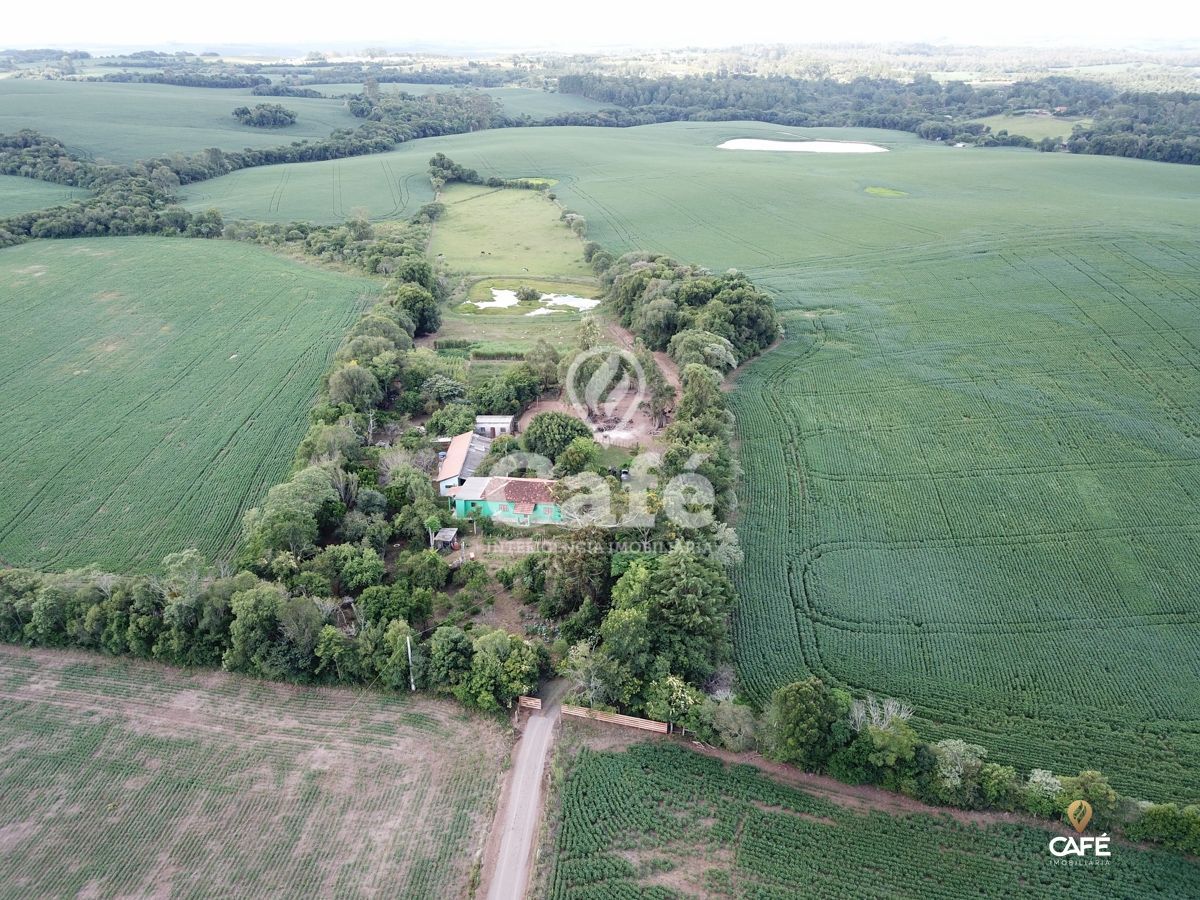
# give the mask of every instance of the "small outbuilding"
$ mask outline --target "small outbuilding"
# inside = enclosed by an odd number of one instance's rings
[[[458,540],[458,528],[442,528],[435,533],[432,538],[432,543],[433,549],[438,551],[451,550],[457,546]]]
[[[476,434],[492,438],[502,435],[508,435],[515,434],[517,430],[517,417],[512,415],[484,415],[476,417],[474,430]]]

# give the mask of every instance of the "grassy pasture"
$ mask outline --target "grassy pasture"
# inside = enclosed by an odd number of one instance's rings
[[[838,804],[812,792],[777,784],[749,766],[732,766],[673,745],[647,741],[622,752],[583,751],[570,765],[551,824],[550,862],[543,895],[550,899],[615,897],[776,898],[950,898],[973,897],[1102,898],[1129,896],[1189,897],[1200,891],[1200,869],[1176,856],[1122,845],[1115,848],[1109,866],[1084,868],[1055,865],[1046,847],[1055,831],[1010,823],[963,824],[948,816],[873,811],[861,800],[854,806]]]
[[[75,199],[81,199],[87,195],[86,191],[19,176],[0,175],[0,217],[4,217],[63,204]]]
[[[989,126],[994,133],[1005,129],[1011,134],[1024,135],[1036,141],[1046,137],[1059,137],[1065,139],[1071,136],[1075,124],[1091,122],[1083,117],[1062,117],[1002,114],[977,120]]]
[[[285,98],[285,105],[298,112],[297,124],[283,129],[260,129],[241,125],[230,115],[235,107],[281,99],[253,96],[248,89],[217,89],[145,84],[0,79],[0,134],[30,128],[59,139],[77,151],[94,158],[117,162],[128,162],[176,152],[194,152],[210,147],[232,150],[280,146],[298,140],[323,138],[337,128],[353,127],[359,123],[337,100]]]
[[[443,191],[440,199],[447,208],[434,229],[429,252],[453,272],[475,276],[562,276],[589,277],[592,273],[582,258],[580,241],[558,218],[558,209],[539,192],[513,189],[495,189],[471,185],[451,184]]]
[[[121,571],[155,566],[164,554],[193,545],[214,559],[228,554],[238,539],[241,515],[287,472],[292,451],[305,430],[305,412],[337,343],[379,284],[291,263],[253,247],[225,242],[176,239],[108,238],[32,243],[0,251],[0,380],[6,386],[0,404],[0,562],[51,569],[90,565]]]
[[[0,778],[0,875],[6,896],[346,897],[388,895],[418,898],[465,896],[474,854],[483,843],[509,742],[494,721],[468,714],[455,704],[416,697],[330,688],[303,688],[250,680],[217,672],[183,672],[152,664],[85,654],[0,647],[0,741],[11,752]]]

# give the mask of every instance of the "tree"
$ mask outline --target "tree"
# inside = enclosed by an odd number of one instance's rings
[[[222,665],[225,670],[265,676],[270,652],[279,629],[278,609],[285,592],[279,585],[261,583],[254,588],[236,593],[231,600],[233,620],[230,630],[230,646],[223,656]]]
[[[733,752],[743,752],[753,749],[756,744],[758,723],[753,711],[749,706],[729,700],[715,702],[711,715],[712,726],[723,746]]]
[[[650,577],[647,605],[649,627],[654,638],[655,655],[666,660],[670,671],[681,676],[690,683],[698,685],[710,676],[726,652],[727,620],[733,597],[732,586],[720,568],[711,562],[684,549],[676,549],[658,559]]]
[[[1095,770],[1084,770],[1075,777],[1062,778],[1062,792],[1061,797],[1065,802],[1064,806],[1076,800],[1084,800],[1091,805],[1093,812],[1093,821],[1097,829],[1108,829],[1114,824],[1117,810],[1118,795],[1101,773]]]
[[[731,343],[723,337],[703,330],[690,329],[677,332],[669,341],[668,352],[678,365],[683,366],[694,363],[704,365],[724,375],[736,367],[738,362],[735,349]]]
[[[297,556],[305,555],[311,550],[319,530],[318,518],[325,507],[338,503],[338,496],[332,486],[330,474],[325,468],[310,466],[296,473],[289,481],[271,488],[261,508],[253,508],[245,513],[244,524],[246,550],[251,559],[258,559],[268,552],[286,550]]]
[[[674,723],[684,723],[703,702],[703,696],[700,691],[690,685],[680,677],[672,674],[653,682],[647,687],[644,708],[645,715],[652,719]]]
[[[297,118],[297,113],[278,104],[258,104],[253,109],[243,106],[235,108],[232,114],[241,124],[263,128],[274,128],[285,127],[294,123]]]
[[[405,567],[410,581],[415,588],[424,588],[432,590],[438,590],[445,587],[450,575],[450,567],[439,554],[432,550],[425,550],[413,556]],[[425,523],[427,531],[436,520],[428,519]]]
[[[724,410],[725,402],[720,387],[722,380],[720,374],[708,366],[696,363],[691,363],[683,367],[681,374],[682,393],[676,411],[677,419],[685,421],[700,418],[713,410]]]
[[[471,641],[462,629],[455,626],[443,625],[434,632],[429,647],[428,677],[431,687],[450,690],[464,681],[470,671],[474,649]]]
[[[332,675],[338,683],[352,683],[362,679],[362,665],[357,644],[354,639],[332,625],[325,625],[321,630],[314,650],[318,663],[315,673]]]
[[[453,436],[474,430],[476,412],[473,406],[462,403],[452,403],[433,413],[427,423],[426,430],[428,434],[439,437]]]
[[[542,392],[558,386],[559,380],[558,372],[561,361],[561,354],[543,338],[539,338],[534,347],[525,353],[525,363],[537,374]]]
[[[329,380],[329,390],[330,400],[334,403],[349,403],[361,412],[378,405],[382,399],[383,393],[374,373],[352,361],[335,371]]]
[[[622,690],[622,675],[619,664],[604,649],[597,649],[585,641],[580,641],[571,647],[559,668],[560,673],[570,682],[572,693],[587,707],[603,707],[626,703],[627,699]]]
[[[397,288],[393,303],[408,313],[415,325],[415,336],[421,336],[435,332],[440,325],[440,307],[434,295],[424,286],[410,282],[403,282]]]
[[[563,453],[572,440],[581,437],[591,438],[592,432],[588,425],[578,418],[562,412],[544,412],[534,416],[526,429],[522,438],[522,442],[525,450],[543,455],[555,461]]]
[[[979,777],[987,754],[986,748],[956,739],[938,741],[932,748],[936,761],[936,769],[934,775],[934,793],[942,802],[966,808],[978,805],[980,797]]]
[[[839,717],[839,709],[835,697],[819,678],[813,676],[779,688],[773,693],[767,713],[767,719],[771,742],[771,756],[779,761],[793,763],[809,771],[818,770],[824,765],[833,749],[832,728]]]
[[[455,689],[455,694],[462,702],[487,710],[497,710],[509,706],[516,696],[530,692],[536,688],[539,667],[536,653],[527,642],[500,629],[481,629],[474,640],[470,671]]]
[[[586,437],[578,437],[573,439],[560,454],[555,469],[555,474],[560,477],[570,476],[594,468],[599,458],[600,448],[590,435]]]
[[[461,382],[440,373],[434,373],[421,384],[420,392],[425,404],[427,412],[433,412],[446,405],[464,399],[467,392],[466,386]]]

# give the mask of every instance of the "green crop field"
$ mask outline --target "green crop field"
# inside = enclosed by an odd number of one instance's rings
[[[1199,799],[1200,777],[1191,763],[1200,753],[1200,535],[1195,512],[1200,498],[1200,299],[1200,172],[1189,166],[1016,150],[960,150],[881,130],[791,129],[760,123],[678,123],[632,129],[512,129],[418,141],[397,153],[342,162],[344,178],[354,169],[379,173],[381,159],[419,173],[437,150],[486,175],[552,177],[560,203],[587,216],[590,238],[613,250],[654,249],[719,270],[738,266],[776,296],[789,332],[781,347],[749,367],[733,396],[745,470],[739,528],[747,558],[737,578],[742,598],[735,622],[735,651],[743,690],[760,702],[777,686],[810,671],[855,690],[899,696],[915,705],[920,729],[929,737],[957,736],[987,745],[996,760],[1066,772],[1097,765],[1125,792],[1157,799]],[[889,153],[849,155],[725,151],[716,145],[733,137],[854,139],[879,142]],[[481,272],[489,259],[463,234],[453,246],[453,266],[481,274],[521,275],[508,265]],[[298,167],[288,187],[304,193],[329,185],[330,163]]]
[[[509,741],[494,721],[468,714],[455,704],[402,695],[280,685],[212,672],[185,672],[153,664],[75,653],[0,646],[0,740],[9,752],[0,779],[0,882],[7,897],[392,896],[422,898],[465,896],[475,853],[481,851]]]
[[[487,174],[537,173],[556,178],[559,198],[588,217],[591,237],[614,249],[648,247],[717,268],[742,267],[777,297],[789,334],[783,345],[747,370],[733,395],[745,469],[739,527],[748,560],[737,577],[743,601],[735,622],[735,650],[743,688],[755,699],[809,671],[852,689],[902,697],[915,705],[925,734],[978,741],[1002,761],[1069,772],[1099,766],[1123,790],[1157,799],[1200,798],[1200,779],[1191,761],[1200,755],[1200,381],[1200,172],[1161,164],[1024,151],[960,151],[885,132],[853,131],[842,137],[880,141],[892,152],[862,156],[748,153],[712,149],[730,136],[783,136],[769,126],[721,122],[582,134],[559,128],[522,145],[508,132],[426,142]]]
[[[1046,847],[1054,831],[1015,824],[965,825],[948,816],[878,812],[838,805],[814,794],[775,783],[748,766],[730,766],[677,746],[657,742],[639,744],[621,753],[581,750],[561,788],[545,894],[549,900],[617,898],[841,898],[1080,897],[1194,897],[1200,890],[1200,869],[1177,856],[1120,845],[1107,866],[1083,868],[1057,865]]]
[[[1005,129],[1011,134],[1025,135],[1035,141],[1048,137],[1069,138],[1075,125],[1081,123],[1087,123],[1091,120],[1080,117],[1062,117],[1027,115],[1014,115],[1005,114],[982,118],[978,121],[989,126],[994,133]]]
[[[215,206],[228,218],[270,222],[312,221],[321,224],[341,222],[353,215],[363,214],[372,221],[411,217],[421,206],[434,198],[427,171],[430,153],[417,142],[402,145],[392,153],[319,163],[295,163],[245,169],[220,178],[187,186],[181,193],[185,206],[196,212]]]
[[[212,559],[228,556],[239,537],[241,515],[287,472],[292,452],[306,429],[306,411],[337,344],[379,284],[288,262],[255,247],[220,241],[136,238],[36,242],[0,251],[0,432],[6,436],[0,459],[0,562],[54,569],[93,565],[121,572],[151,568],[166,554],[194,545]]]
[[[0,79],[0,133],[10,133],[27,127],[57,138],[85,156],[117,162],[128,162],[176,152],[194,152],[212,147],[228,150],[275,147],[299,140],[325,138],[333,129],[352,127],[359,123],[338,100],[286,98],[285,105],[298,112],[298,121],[285,129],[263,129],[240,125],[230,114],[235,107],[280,99],[253,96],[248,89],[216,89],[144,84]]]
[[[74,199],[81,199],[87,195],[85,191],[18,176],[0,175],[0,217],[4,217],[66,203]]]

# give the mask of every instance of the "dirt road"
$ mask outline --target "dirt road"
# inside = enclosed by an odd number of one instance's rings
[[[543,708],[530,714],[515,752],[513,766],[503,800],[497,812],[495,826],[500,829],[498,853],[487,893],[488,900],[518,900],[526,896],[533,864],[532,856],[543,806],[542,781],[560,713],[560,697],[566,685],[553,683],[542,692]]]

